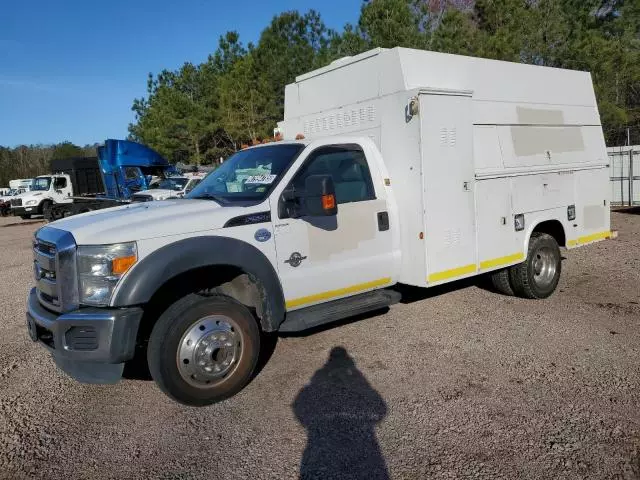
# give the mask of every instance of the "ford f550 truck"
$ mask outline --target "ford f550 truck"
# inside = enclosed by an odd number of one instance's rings
[[[230,397],[245,386],[254,372],[266,333],[296,332],[392,304],[400,299],[398,283],[426,288],[486,273],[503,294],[543,300],[555,291],[562,270],[560,247],[571,249],[610,237],[607,156],[590,74],[585,73],[398,48],[367,52],[304,75],[286,88],[285,117],[278,127],[285,141],[239,150],[183,199],[141,203],[84,214],[54,222],[38,230],[33,241],[35,286],[28,295],[27,321],[31,338],[50,350],[59,367],[82,382],[116,382],[136,351],[145,351],[150,372],[161,389],[175,400],[190,405],[205,405]]]

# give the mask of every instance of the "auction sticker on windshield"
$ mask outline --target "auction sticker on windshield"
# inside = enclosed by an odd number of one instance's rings
[[[272,174],[264,174],[260,175],[253,175],[246,177],[245,184],[272,184],[277,177],[277,175]]]

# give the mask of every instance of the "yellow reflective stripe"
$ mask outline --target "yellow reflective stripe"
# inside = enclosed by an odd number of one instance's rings
[[[517,253],[510,255],[480,262],[480,269],[487,269],[499,266],[513,263],[523,261],[525,257],[523,253]]]
[[[315,302],[362,291],[390,284],[392,280],[390,277],[386,277],[380,279],[347,287],[324,292],[286,301],[286,308],[292,308],[306,304]]]
[[[435,282],[453,278],[471,273],[476,273],[476,265],[469,264],[465,266],[436,273],[429,275],[428,280],[430,282]],[[510,255],[480,262],[480,269],[482,270],[513,263],[523,261],[525,257],[523,253],[516,253]]]
[[[428,276],[428,282],[435,282],[452,278],[460,276],[467,274],[476,272],[476,266],[477,265],[473,264],[468,265],[452,269],[434,273]]]
[[[593,234],[580,237],[575,240],[570,240],[567,242],[568,246],[575,246],[580,244],[584,244],[604,239],[608,239],[612,237],[612,231],[603,231],[605,232],[600,232]]]

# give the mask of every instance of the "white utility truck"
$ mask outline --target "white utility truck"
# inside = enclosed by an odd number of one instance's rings
[[[125,363],[143,357],[160,388],[178,402],[202,406],[229,397],[244,387],[253,375],[266,333],[299,331],[392,304],[400,299],[399,283],[426,288],[487,272],[501,293],[535,299],[548,297],[555,289],[561,273],[561,246],[569,249],[611,237],[607,155],[590,73],[532,66],[399,48],[370,51],[298,77],[286,90],[285,117],[278,127],[285,140],[239,151],[208,176],[184,199],[141,203],[74,216],[42,227],[34,237],[36,287],[29,293],[27,318],[31,338],[49,348],[57,364],[78,381],[111,382],[120,379]]]

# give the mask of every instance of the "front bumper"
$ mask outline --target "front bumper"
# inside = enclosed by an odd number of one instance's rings
[[[12,215],[17,216],[30,215],[34,215],[38,213],[38,205],[33,205],[35,206],[30,206],[24,207],[26,206],[16,207],[11,207],[11,211]]]
[[[59,315],[44,308],[39,302],[35,287],[29,293],[27,304],[27,325],[31,339],[41,344],[50,351],[58,367],[77,380],[86,383],[115,383],[121,378],[125,361],[133,359],[138,329],[143,310],[138,307],[117,309],[97,308],[85,308]]]

